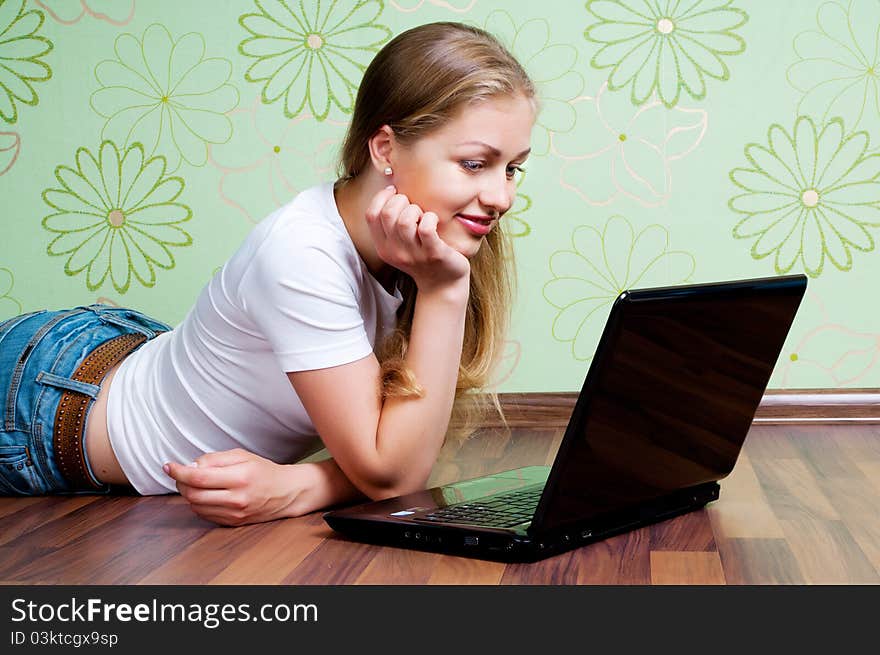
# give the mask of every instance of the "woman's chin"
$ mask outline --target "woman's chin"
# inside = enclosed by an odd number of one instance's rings
[[[452,246],[455,250],[467,258],[470,259],[474,258],[478,253],[483,242],[483,238],[478,240],[473,240],[467,243],[459,243]]]

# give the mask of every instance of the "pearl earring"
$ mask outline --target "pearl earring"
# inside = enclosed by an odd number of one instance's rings
[[[388,176],[392,175],[392,168],[389,166],[384,169],[384,173],[387,177]]]

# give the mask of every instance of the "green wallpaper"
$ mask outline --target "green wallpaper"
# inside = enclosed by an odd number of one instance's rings
[[[503,391],[567,391],[579,388],[613,298],[624,288],[804,272],[811,277],[806,299],[770,384],[775,388],[880,387],[880,323],[876,287],[880,263],[875,241],[880,232],[880,0],[609,0],[537,2],[498,0],[0,0],[0,319],[25,311],[101,301],[131,306],[175,324],[182,319],[199,291],[256,222],[299,191],[331,176],[362,70],[382,44],[404,29],[435,20],[458,20],[486,27],[505,40],[539,84],[543,108],[533,135],[533,152],[505,227],[516,237],[519,294],[499,387]]]

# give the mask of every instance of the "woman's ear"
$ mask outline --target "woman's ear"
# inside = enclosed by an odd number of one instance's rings
[[[368,143],[372,164],[378,172],[383,173],[386,168],[393,167],[392,160],[392,156],[396,143],[393,131],[388,125],[383,125],[373,134]]]

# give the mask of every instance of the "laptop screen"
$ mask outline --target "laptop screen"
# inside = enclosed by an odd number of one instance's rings
[[[546,529],[624,509],[680,489],[721,479],[732,470],[789,330],[806,286],[804,275],[781,278],[627,292],[615,303],[555,462],[532,526]]]

